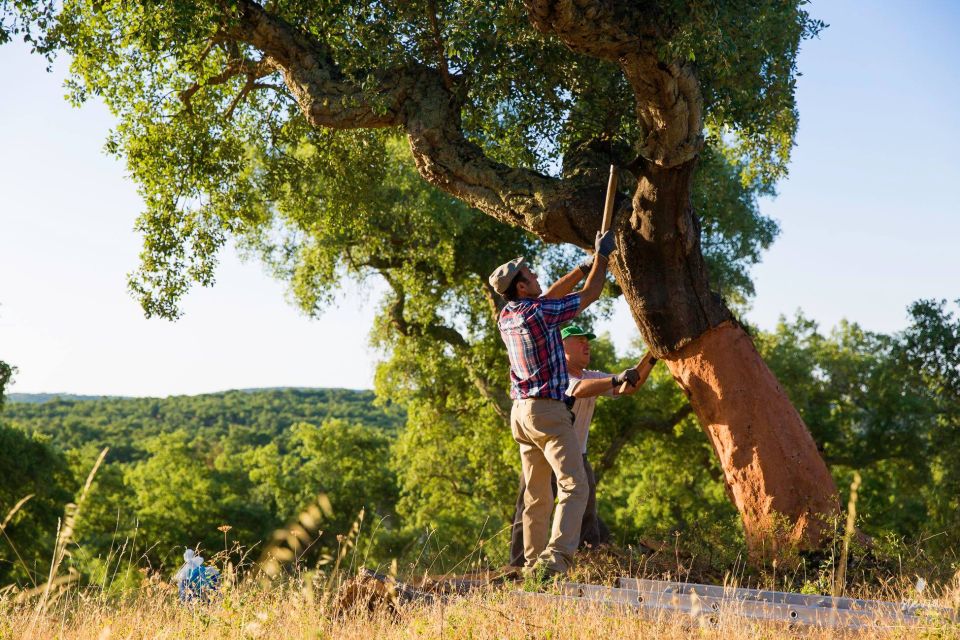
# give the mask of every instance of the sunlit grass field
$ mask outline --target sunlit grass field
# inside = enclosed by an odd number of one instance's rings
[[[427,605],[385,606],[347,610],[339,609],[335,593],[315,589],[309,581],[294,579],[266,585],[254,581],[224,588],[220,597],[207,604],[184,605],[177,600],[175,587],[166,582],[147,578],[139,589],[123,598],[105,597],[95,589],[69,589],[42,613],[32,601],[15,602],[9,589],[1,599],[0,634],[3,638],[53,638],[105,640],[109,638],[149,639],[178,638],[557,638],[728,638],[732,639],[798,637],[813,638],[879,637],[902,638],[960,638],[957,627],[936,627],[864,632],[789,628],[785,624],[751,622],[736,618],[720,619],[718,626],[708,627],[694,618],[664,615],[650,617],[599,606],[528,602],[511,590],[485,590]]]
[[[124,638],[154,640],[169,638],[549,638],[553,639],[648,638],[710,638],[743,640],[755,638],[960,638],[960,625],[935,620],[926,626],[863,631],[791,627],[784,623],[747,620],[733,615],[703,615],[698,617],[662,612],[639,612],[586,601],[577,603],[538,600],[523,592],[524,584],[513,582],[479,588],[462,595],[432,595],[432,602],[404,601],[381,582],[357,579],[356,549],[345,536],[342,552],[327,569],[291,563],[274,565],[252,562],[237,568],[231,565],[226,554],[216,554],[209,562],[222,568],[220,587],[208,602],[181,602],[171,576],[143,569],[121,572],[98,586],[69,581],[69,572],[34,590],[9,586],[0,590],[0,639],[92,639]],[[676,554],[658,552],[637,557],[619,550],[584,554],[569,580],[612,586],[615,577],[625,575],[810,592],[822,575],[756,573],[740,563],[722,578],[691,573],[693,567]],[[913,575],[893,575],[878,580],[876,574],[870,582],[849,584],[843,594],[854,597],[952,607],[960,605],[960,577],[918,589]],[[404,580],[425,592],[442,577],[408,574]],[[395,565],[377,569],[388,574],[397,570]]]

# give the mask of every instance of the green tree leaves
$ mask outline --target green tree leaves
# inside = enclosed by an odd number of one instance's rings
[[[504,561],[519,462],[497,396],[480,390],[483,380],[492,388],[501,372],[502,346],[485,330],[481,300],[478,327],[460,327],[466,341],[458,347],[414,332],[391,336],[389,357],[378,371],[380,402],[402,401],[407,412],[399,416],[395,406],[376,408],[370,392],[276,390],[192,397],[8,404],[4,416],[13,425],[0,428],[0,462],[12,483],[0,488],[0,509],[6,511],[27,494],[35,493],[6,528],[30,570],[26,572],[8,544],[0,547],[0,570],[7,579],[28,583],[30,572],[44,573],[59,516],[102,445],[111,444],[111,456],[98,474],[77,527],[75,566],[95,580],[123,546],[157,566],[177,565],[183,547],[200,544],[209,551],[222,548],[221,524],[231,524],[230,540],[248,546],[268,537],[320,493],[328,495],[334,514],[320,526],[324,533],[308,554],[309,562],[336,546],[336,534],[345,533],[363,508],[373,563],[395,557],[453,566],[484,541],[480,556],[495,564]],[[848,322],[827,333],[803,315],[781,323],[773,333],[756,333],[757,344],[807,422],[840,484],[855,470],[864,477],[858,507],[862,530],[877,537],[930,538],[921,545],[933,554],[945,551],[960,534],[956,503],[960,404],[952,382],[956,376],[956,313],[944,302],[922,301],[911,307],[912,323],[902,334],[876,335]],[[687,400],[661,365],[641,391],[629,398],[599,400],[590,440],[590,457],[599,477],[599,506],[619,542],[664,540],[680,530],[688,543],[722,563],[728,559],[719,549],[741,550],[742,534],[706,438],[689,413]],[[593,367],[617,371],[635,361],[635,353],[620,358],[602,336],[593,349]],[[397,327],[387,320],[378,330],[393,332]]]
[[[192,284],[213,285],[218,251],[231,239],[253,249],[292,284],[296,300],[313,314],[321,311],[343,274],[360,270],[368,256],[386,249],[395,260],[425,246],[455,263],[449,242],[428,243],[460,231],[472,233],[480,216],[420,185],[395,130],[320,131],[307,123],[302,110],[311,98],[289,89],[273,63],[237,36],[243,2],[86,2],[4,2],[5,30],[32,38],[44,53],[65,52],[71,56],[71,94],[77,103],[95,94],[119,117],[106,149],[124,159],[147,205],[136,226],[145,238],[140,267],[130,275],[130,287],[148,315],[177,318],[180,300]],[[405,2],[401,4],[271,2],[268,9],[315,39],[316,55],[329,57],[344,82],[360,87],[360,93],[322,98],[330,101],[376,100],[376,87],[364,88],[374,73],[423,65],[446,69],[449,87],[462,103],[460,118],[465,136],[497,161],[559,175],[585,141],[604,140],[628,163],[646,134],[639,129],[632,92],[617,64],[572,52],[553,37],[536,33],[521,2]],[[776,226],[757,212],[755,199],[783,175],[796,126],[793,88],[798,43],[823,28],[799,3],[771,0],[764,2],[674,2],[622,8],[624,18],[644,25],[643,34],[655,34],[663,60],[694,60],[707,114],[708,142],[698,179],[697,210],[705,223],[706,247],[716,285],[736,304],[752,292],[745,270],[776,235]],[[488,236],[460,248],[493,247]],[[518,238],[518,231],[492,235]],[[512,253],[513,238],[500,251]],[[366,251],[356,255],[361,236]]]
[[[0,424],[0,494],[0,524],[4,524],[0,541],[0,580],[5,584],[12,582],[33,586],[44,583],[52,555],[59,521],[63,514],[64,505],[70,501],[77,484],[69,471],[64,455],[51,446],[49,438],[37,435],[32,437],[16,428]],[[24,499],[30,497],[18,509],[14,508]]]

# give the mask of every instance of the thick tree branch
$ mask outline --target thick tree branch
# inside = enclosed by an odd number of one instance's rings
[[[626,54],[643,48],[652,49],[655,43],[662,40],[664,31],[660,24],[660,13],[655,3],[646,3],[642,7],[634,0],[523,0],[531,23],[541,32],[555,34],[572,50],[594,57],[616,61]]]
[[[310,123],[316,126],[346,129],[391,127],[403,124],[404,107],[417,82],[418,70],[409,68],[381,69],[372,70],[365,89],[344,75],[334,61],[330,52],[322,42],[298,30],[279,17],[271,14],[252,0],[245,0],[240,3],[240,21],[227,32],[236,41],[244,42],[261,51],[282,72],[286,85]]]
[[[696,157],[702,147],[702,122],[703,100],[691,64],[666,64],[658,59],[656,44],[663,41],[668,29],[654,2],[643,6],[631,0],[523,0],[532,24],[542,32],[555,35],[573,51],[617,63],[622,69],[635,94],[638,119],[646,133],[639,150],[645,158],[665,167],[680,165]]]
[[[548,242],[564,242],[587,248],[600,225],[607,173],[601,159],[601,147],[586,143],[568,151],[563,164],[572,170],[561,179],[496,162],[463,135],[461,120],[462,98],[445,86],[441,72],[414,61],[393,69],[377,69],[364,74],[363,87],[340,71],[322,39],[303,33],[250,0],[241,0],[240,20],[229,30],[230,36],[260,51],[279,71],[308,121],[314,126],[335,128],[400,127],[406,131],[417,168],[426,181],[502,222],[528,230]],[[632,301],[634,311],[647,311],[638,322],[645,339],[658,356],[664,356],[729,316],[722,304],[714,301],[702,272],[696,224],[689,214],[689,184],[700,143],[700,108],[698,85],[689,67],[662,64],[645,48],[642,37],[624,42],[619,61],[636,92],[638,115],[647,132],[641,150],[645,160],[635,167],[640,173],[630,205],[621,195],[612,227],[622,247],[639,233],[647,242],[633,244],[646,259],[630,262],[625,251],[616,252],[611,270]],[[679,269],[663,260],[692,254],[697,270]],[[691,285],[698,293],[693,306],[676,307],[678,301],[687,302]],[[609,148],[608,157],[623,162],[623,152]],[[650,264],[670,264],[668,271],[649,269]],[[660,327],[662,318],[675,319],[671,327]]]
[[[240,21],[229,31],[231,37],[255,47],[281,71],[287,86],[311,125],[344,129],[400,126],[406,131],[418,170],[427,181],[502,222],[527,229],[547,241],[572,243],[587,248],[600,224],[605,175],[601,172],[564,180],[548,177],[532,170],[507,166],[488,157],[481,148],[466,139],[461,128],[460,101],[445,84],[442,72],[417,63],[396,68],[370,70],[362,87],[343,74],[322,42],[303,33],[250,0],[241,3]]]
[[[694,159],[703,147],[702,125],[703,101],[699,86],[691,65],[663,64],[651,53],[637,52],[625,56],[620,60],[621,67],[635,94],[637,116],[647,135],[638,149],[643,157],[664,167],[675,167]]]

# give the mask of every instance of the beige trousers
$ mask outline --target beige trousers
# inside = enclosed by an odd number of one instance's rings
[[[538,560],[554,571],[565,572],[572,566],[573,558],[579,543],[580,527],[589,492],[579,441],[573,428],[572,414],[563,402],[550,399],[524,399],[514,401],[511,414],[511,426],[513,437],[519,443],[523,475],[526,482],[522,523],[526,566],[531,566]],[[557,506],[551,533],[550,520],[553,504],[552,473],[558,478]]]

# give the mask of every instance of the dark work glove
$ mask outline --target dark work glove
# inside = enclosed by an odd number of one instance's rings
[[[635,386],[639,380],[639,374],[636,369],[630,368],[632,369],[627,369],[612,378],[612,387],[620,387],[624,382],[628,382],[631,386]]]
[[[578,267],[581,271],[585,278],[590,272],[592,268],[594,259],[593,256],[588,256]]]
[[[615,250],[615,239],[612,231],[610,230],[602,234],[597,231],[594,248],[596,253],[606,258]]]

